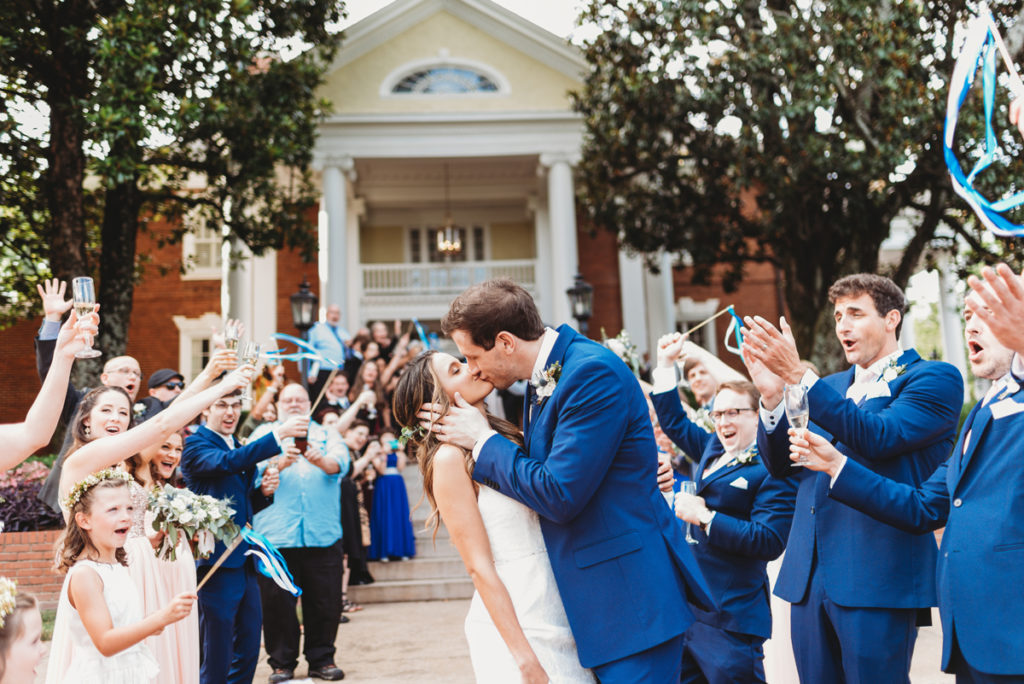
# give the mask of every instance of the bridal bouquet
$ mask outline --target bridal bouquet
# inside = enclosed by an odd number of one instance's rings
[[[161,488],[156,488],[150,495],[149,509],[155,514],[152,524],[153,529],[165,535],[156,555],[163,560],[176,560],[176,548],[181,535],[187,540],[196,559],[207,558],[214,549],[217,539],[229,545],[240,532],[232,517],[235,511],[230,506],[228,500],[220,500],[208,495],[199,495],[187,489],[179,489],[166,484]]]

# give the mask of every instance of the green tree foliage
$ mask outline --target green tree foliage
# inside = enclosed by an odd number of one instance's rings
[[[223,225],[256,253],[287,246],[301,249],[311,257],[316,233],[306,214],[316,196],[308,171],[316,125],[328,106],[313,95],[339,43],[329,28],[344,16],[339,0],[12,0],[0,4],[0,170],[0,277],[8,297],[3,313],[7,321],[23,312],[24,296],[33,296],[36,279],[49,274],[65,279],[84,274],[98,276],[103,319],[98,347],[109,355],[124,350],[137,271],[136,238],[148,221],[159,218],[181,219],[175,239],[196,224]],[[27,113],[40,112],[45,120],[39,131],[25,124]],[[278,54],[305,48],[298,56],[284,61]]]
[[[579,171],[581,202],[595,224],[614,230],[625,247],[651,256],[661,249],[681,256],[694,265],[697,279],[707,281],[713,267],[724,266],[726,288],[735,287],[749,261],[771,261],[782,271],[790,318],[801,352],[827,368],[834,366],[826,340],[832,339],[827,289],[834,280],[852,272],[881,270],[878,251],[896,217],[904,217],[914,232],[891,276],[903,286],[930,246],[969,244],[981,258],[992,258],[1001,251],[979,239],[980,232],[967,206],[953,193],[943,160],[941,143],[948,81],[959,45],[954,27],[967,18],[970,8],[964,2],[849,0],[786,2],[782,0],[593,0],[580,19],[600,29],[583,47],[591,69],[574,103],[586,120],[586,143]],[[975,91],[959,121],[957,151],[966,166],[977,158],[982,129],[980,97]],[[988,173],[983,181],[993,197],[1004,195],[1024,168],[1020,162]],[[991,2],[994,14],[1012,26],[1020,2]],[[1005,156],[1018,158],[1023,150],[1016,131],[1002,130]],[[997,124],[1005,130],[1007,94],[1003,89]],[[1018,35],[1009,42],[1019,50]]]

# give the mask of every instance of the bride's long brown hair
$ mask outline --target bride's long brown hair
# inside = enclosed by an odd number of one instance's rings
[[[428,351],[421,354],[407,365],[400,376],[393,398],[393,417],[401,427],[416,430],[421,424],[418,413],[424,403],[433,403],[442,406],[442,415],[447,413],[451,402],[442,388],[431,363],[436,351]],[[408,440],[405,450],[417,460],[423,479],[423,494],[431,506],[431,513],[425,524],[426,528],[433,527],[435,537],[441,519],[433,493],[433,459],[441,443],[432,430],[418,430]],[[496,417],[488,413],[486,417],[491,428],[504,437],[522,446],[523,438],[518,428],[510,422]],[[464,456],[467,473],[472,474],[474,463],[470,452],[465,452]],[[474,482],[474,490],[479,486]]]

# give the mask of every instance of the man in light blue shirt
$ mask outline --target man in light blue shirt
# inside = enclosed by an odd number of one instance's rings
[[[309,666],[308,677],[335,681],[345,676],[334,663],[336,634],[341,612],[342,562],[340,508],[340,482],[351,466],[348,451],[337,432],[310,421],[306,447],[300,455],[293,449],[260,464],[258,478],[269,468],[278,468],[280,480],[273,504],[254,516],[254,527],[281,551],[296,584],[302,589],[303,625],[301,632],[296,611],[296,598],[267,578],[259,576],[264,620],[264,640],[269,662],[274,669],[270,683],[292,680],[298,661],[300,634],[305,633],[303,651]],[[289,384],[281,390],[277,404],[278,422],[259,426],[250,437],[250,441],[257,439],[294,415],[310,415],[310,396],[300,384]]]
[[[354,353],[346,344],[351,336],[341,325],[341,311],[338,305],[332,304],[326,308],[326,320],[315,324],[309,331],[309,343],[323,357],[339,368],[343,368],[346,361]],[[311,396],[318,396],[322,387],[334,366],[322,367],[318,362],[312,362],[307,370],[307,382]]]

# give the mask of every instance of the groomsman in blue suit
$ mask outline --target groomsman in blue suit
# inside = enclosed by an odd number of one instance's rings
[[[898,336],[906,306],[904,294],[890,279],[870,274],[857,274],[840,279],[830,289],[837,335],[852,369],[822,378],[804,368],[785,320],[780,331],[760,317],[747,318],[743,351],[751,375],[762,394],[762,419],[758,446],[772,475],[799,479],[796,509],[789,541],[775,589],[777,596],[792,603],[791,624],[794,653],[801,681],[807,684],[838,682],[908,683],[918,614],[936,603],[934,567],[938,555],[934,536],[897,530],[828,497],[829,477],[790,465],[786,420],[781,403],[783,383],[807,386],[812,430],[834,443],[842,453],[880,475],[915,487],[924,482],[949,455],[963,401],[963,378],[951,364],[924,361],[914,350],[900,350]]]
[[[677,516],[691,524],[697,545],[691,547],[719,603],[719,611],[707,611],[691,605],[696,620],[686,633],[681,683],[690,684],[765,683],[763,643],[771,634],[770,588],[766,570],[767,561],[776,559],[784,550],[792,521],[797,485],[792,478],[771,478],[756,451],[759,395],[751,382],[731,381],[720,384],[711,415],[716,430],[713,436],[694,423],[684,414],[676,386],[675,360],[682,348],[683,337],[678,332],[659,341],[658,366],[653,372],[654,390],[651,396],[662,430],[680,447],[689,453],[703,454],[695,471],[697,494],[676,494],[675,509]]]
[[[244,446],[233,436],[240,418],[241,400],[237,392],[220,399],[202,413],[207,423],[186,439],[181,461],[181,470],[186,486],[196,493],[231,499],[235,511],[234,522],[240,526],[250,523],[255,513],[272,504],[279,477],[264,475],[260,486],[256,487],[256,464],[281,452],[280,439],[305,434],[309,418],[291,419],[269,434]],[[200,680],[203,684],[251,684],[259,658],[262,617],[259,589],[252,560],[243,554],[250,546],[243,541],[198,593],[201,661]],[[200,582],[225,551],[225,545],[218,541],[214,551],[207,559],[197,561],[197,577]]]
[[[967,418],[951,457],[919,488],[894,482],[847,458],[819,436],[811,434],[806,441],[793,434],[793,453],[808,460],[807,467],[827,474],[831,479],[830,496],[889,524],[911,532],[927,532],[945,525],[937,568],[938,593],[943,633],[942,669],[956,674],[958,683],[1024,683],[1024,632],[1021,628],[1024,601],[1024,518],[1018,512],[1024,502],[1024,470],[1021,466],[1020,447],[1024,429],[1024,364],[1018,363],[1013,373],[1014,351],[1000,344],[981,318],[968,308],[964,315],[970,365],[974,375],[994,382]]]
[[[525,450],[491,431],[482,415],[459,397],[437,427],[441,439],[472,450],[477,462],[472,477],[537,511],[558,587],[576,642],[581,665],[593,668],[602,683],[679,682],[684,633],[694,620],[688,604],[715,611],[715,602],[677,522],[656,486],[657,450],[644,395],[630,369],[615,354],[563,325],[557,330],[545,328],[530,294],[510,280],[492,280],[470,287],[453,302],[441,325],[467,359],[469,372],[501,389],[520,379],[532,379],[525,406]]]

